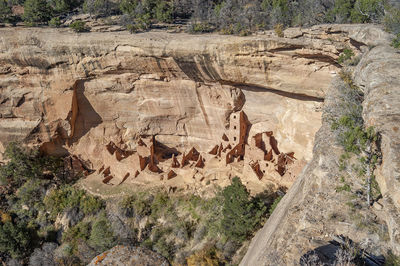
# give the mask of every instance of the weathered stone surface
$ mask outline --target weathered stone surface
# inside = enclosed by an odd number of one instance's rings
[[[88,167],[93,170],[110,167],[113,178],[102,177],[95,180],[106,180],[107,185],[119,184],[128,173],[136,173],[132,167],[140,163],[131,156],[123,156],[139,151],[138,140],[141,136],[157,135],[159,143],[186,153],[193,147],[202,153],[207,153],[221,142],[221,137],[230,127],[230,114],[241,110],[245,112],[251,125],[249,136],[272,130],[282,152],[293,152],[297,160],[311,160],[313,137],[320,126],[321,116],[320,108],[329,83],[339,70],[336,60],[343,49],[348,46],[358,53],[367,45],[374,44],[377,40],[369,38],[364,27],[331,25],[298,30],[293,36],[288,33],[288,38],[279,38],[268,35],[246,37],[211,35],[170,34],[163,32],[151,32],[133,35],[126,32],[103,33],[99,32],[77,34],[68,29],[32,28],[0,28],[0,91],[0,153],[10,141],[24,140],[26,144],[39,146],[46,153],[58,155],[73,154],[88,163]],[[212,171],[205,173],[215,179],[227,173],[245,176],[253,170],[242,167],[221,169],[216,163]],[[111,154],[105,147],[113,142],[118,148],[117,155]],[[373,26],[369,31],[380,32]]]
[[[95,257],[87,266],[103,265],[126,266],[124,265],[141,266],[154,266],[152,265],[168,266],[169,264],[165,258],[158,254],[150,250],[140,247],[123,246],[119,245]]]
[[[382,163],[375,172],[376,178],[383,195],[383,203],[386,220],[389,228],[389,232],[392,248],[396,253],[400,253],[400,215],[399,211],[400,205],[400,137],[399,133],[400,125],[400,52],[394,48],[387,45],[383,45],[374,48],[365,55],[357,67],[354,73],[355,81],[364,88],[366,95],[363,105],[363,116],[368,126],[373,126],[376,131],[380,133],[381,137],[381,141],[380,146],[382,154]]]
[[[400,82],[400,53],[389,45],[388,39],[378,37],[385,34],[379,34],[373,30],[377,46],[366,53],[354,72],[354,80],[365,92],[365,99],[363,103],[363,116],[367,126],[373,126],[382,138],[381,145],[382,163],[376,171],[377,179],[383,194],[383,200],[379,200],[381,208],[360,208],[356,213],[349,216],[349,200],[335,189],[343,184],[339,177],[343,174],[339,170],[339,157],[343,152],[337,142],[327,119],[323,120],[322,126],[316,135],[313,158],[307,165],[302,173],[279,204],[263,228],[257,234],[250,245],[249,249],[240,265],[297,265],[300,257],[308,251],[325,244],[334,235],[342,234],[372,249],[374,253],[381,254],[388,250],[392,250],[396,255],[400,253],[400,239],[398,230],[400,223],[398,207],[400,194],[398,181],[400,170],[400,144],[398,130],[400,119],[400,96],[399,92]],[[336,91],[336,87],[342,81],[336,80],[325,101],[325,116],[335,108],[341,108],[335,104],[339,98]],[[369,30],[361,35],[367,38]],[[366,221],[367,226],[362,225]]]
[[[101,195],[104,189],[123,183],[154,185],[162,181],[172,194],[179,186],[205,188],[210,180],[219,180],[219,185],[227,185],[233,175],[240,176],[247,186],[252,182],[251,189],[263,191],[267,184],[262,171],[263,167],[276,167],[254,161],[255,157],[269,161],[280,152],[294,155],[298,161],[294,172],[300,172],[305,162],[311,160],[263,228],[254,239],[242,265],[289,265],[297,262],[300,255],[329,239],[330,235],[343,233],[355,240],[371,239],[371,243],[400,252],[399,217],[399,139],[398,135],[399,113],[399,54],[387,46],[390,36],[374,25],[320,25],[307,29],[289,29],[284,32],[285,38],[278,38],[270,34],[246,37],[210,35],[169,34],[160,31],[133,35],[126,32],[103,33],[99,32],[77,34],[68,29],[30,28],[0,28],[0,154],[10,141],[23,141],[29,145],[39,146],[43,152],[59,155],[74,154],[92,170],[101,170],[89,176],[86,188]],[[336,193],[335,188],[338,184],[338,156],[341,152],[325,120],[314,144],[314,136],[321,124],[321,102],[326,98],[325,108],[331,108],[336,100],[333,88],[328,94],[329,84],[341,68],[335,61],[345,47],[350,47],[356,53],[367,52],[355,72],[355,81],[365,88],[364,116],[368,124],[373,126],[381,133],[383,162],[376,174],[384,196],[380,218],[386,221],[391,241],[389,246],[376,235],[356,228],[350,223],[328,218],[345,208],[345,199]],[[255,154],[240,161],[241,154],[232,163],[221,167],[221,156],[233,149],[240,137],[230,118],[241,111],[245,111],[250,124],[248,138],[260,138],[261,133],[272,132],[278,144],[265,151],[246,149]],[[150,150],[152,143],[141,140],[155,135],[171,158],[168,164]],[[150,163],[163,169],[174,164],[176,176],[169,180],[162,175],[157,178],[145,168]],[[204,168],[194,167],[198,161],[189,161],[187,166],[178,165],[181,160],[194,147],[205,160]],[[295,180],[296,174],[281,178],[288,186]],[[128,253],[137,252],[136,248],[120,247]],[[252,149],[258,145],[259,139],[248,144]],[[368,52],[368,46],[377,46]],[[103,253],[102,261],[109,256]],[[368,210],[363,215],[372,215]]]
[[[77,34],[65,29],[1,29],[0,61],[4,70],[0,76],[1,97],[0,114],[0,149],[4,148],[9,141],[25,139],[27,143],[40,146],[43,151],[52,154],[72,153],[89,162],[95,170],[111,160],[114,168],[120,168],[120,182],[129,170],[130,159],[112,159],[103,147],[112,142],[125,151],[136,151],[139,135],[157,135],[158,140],[168,146],[187,150],[195,146],[200,152],[207,152],[220,143],[219,139],[229,126],[229,114],[244,109],[252,125],[251,134],[264,131],[273,131],[283,152],[294,152],[297,159],[310,160],[314,134],[320,126],[320,102],[324,96],[328,84],[338,70],[335,60],[346,45],[351,46],[357,53],[360,43],[370,44],[371,40],[366,39],[363,28],[351,26],[322,26],[306,30],[298,29],[302,34],[285,38],[262,36],[242,37],[209,35],[196,36],[155,32],[132,35],[126,32]]]

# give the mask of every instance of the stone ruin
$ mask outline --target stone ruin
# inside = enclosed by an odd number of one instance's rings
[[[114,179],[118,175],[117,184],[121,184],[130,178],[137,178],[143,171],[148,175],[158,175],[160,180],[164,179],[169,180],[181,175],[186,176],[185,171],[192,169],[197,169],[196,172],[208,170],[208,163],[212,161],[214,167],[222,168],[232,164],[240,164],[242,168],[249,167],[257,179],[261,180],[266,176],[271,177],[276,180],[285,175],[290,165],[294,163],[296,159],[293,152],[287,153],[280,152],[278,146],[278,142],[271,131],[258,132],[249,136],[251,125],[245,113],[242,111],[230,114],[230,126],[215,145],[211,149],[208,153],[199,152],[196,147],[192,147],[187,151],[181,152],[173,148],[168,147],[158,141],[156,135],[148,136],[141,136],[137,141],[136,150],[133,151],[124,149],[121,143],[118,145],[111,141],[105,146],[108,154],[118,162],[129,164],[129,168],[123,167],[119,168],[115,167],[111,169],[110,166],[103,165],[97,172],[103,176],[102,182],[111,186]],[[204,176],[198,179],[203,180]]]

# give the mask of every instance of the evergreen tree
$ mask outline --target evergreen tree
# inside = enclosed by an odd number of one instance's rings
[[[48,1],[51,7],[55,12],[55,13],[60,14],[72,11],[73,9],[82,5],[83,3],[83,1],[79,0],[50,0]]]
[[[104,212],[99,214],[99,216],[95,221],[92,226],[91,232],[89,240],[90,244],[98,251],[102,252],[114,246],[115,244],[115,238],[111,229],[110,230],[111,226],[107,218],[105,213]]]
[[[27,254],[30,249],[30,243],[31,241],[29,232],[26,229],[26,225],[22,224],[18,224],[14,225],[11,221],[8,221],[3,224],[0,223],[0,252],[4,252],[10,255],[14,258],[20,258]]]
[[[0,23],[7,22],[9,21],[7,20],[11,17],[12,13],[11,9],[8,4],[5,0],[0,0]]]
[[[354,5],[354,7],[351,13],[351,21],[354,23],[362,23],[375,22],[379,22],[380,18],[384,15],[384,4],[382,0],[357,0]]]
[[[135,14],[135,10],[138,4],[138,1],[136,0],[122,0],[120,4],[120,9],[123,14],[133,15]]]
[[[50,20],[52,11],[46,0],[27,0],[24,4],[24,12],[23,17],[24,21],[32,23],[41,22],[46,22]]]
[[[246,188],[241,182],[239,178],[237,177],[232,179],[232,184],[224,189],[222,193],[224,200],[222,225],[222,230],[227,238],[235,241],[240,242],[246,239],[260,221],[262,215],[266,212],[266,207],[251,198],[250,194]]]

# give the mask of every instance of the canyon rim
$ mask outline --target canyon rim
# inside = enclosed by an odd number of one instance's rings
[[[10,143],[17,142],[47,155],[67,157],[70,169],[83,174],[78,185],[91,194],[105,198],[122,197],[132,191],[162,189],[171,193],[195,194],[205,198],[211,197],[217,187],[227,187],[237,175],[253,196],[268,190],[287,192],[263,227],[252,240],[240,265],[295,265],[305,253],[329,243],[333,236],[342,235],[361,245],[364,250],[375,249],[380,255],[390,251],[399,255],[399,205],[400,143],[398,132],[400,117],[400,53],[390,45],[392,36],[375,25],[341,25],[332,24],[301,28],[287,28],[282,38],[271,31],[244,37],[209,34],[199,35],[153,31],[131,35],[128,31],[75,33],[68,29],[10,27],[0,28],[0,161],[8,162],[3,154]],[[341,74],[351,68],[351,83],[364,91],[362,116],[367,126],[372,126],[380,136],[379,150],[381,160],[374,173],[382,195],[373,207],[362,208],[360,217],[356,216],[347,194],[338,192],[341,185],[340,156],[344,152],[331,128],[331,115],[342,107],[337,104],[341,86],[347,86]],[[350,49],[361,61],[354,66],[344,67],[337,61],[345,49]],[[160,264],[168,263],[157,257]]]

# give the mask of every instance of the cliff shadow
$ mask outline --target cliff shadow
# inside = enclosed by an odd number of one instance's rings
[[[302,101],[324,102],[324,98],[320,97],[312,96],[300,93],[290,92],[288,92],[280,90],[253,84],[241,83],[232,82],[223,80],[225,81],[220,81],[221,84],[225,85],[229,85],[239,89],[244,90],[256,92],[268,92],[276,94],[285,97]]]
[[[202,54],[204,55],[199,55],[195,57],[174,57],[174,60],[182,72],[186,74],[190,79],[197,82],[212,81],[220,81],[221,79],[220,75],[211,63],[213,58],[208,54]]]
[[[157,141],[155,141],[155,156],[157,160],[157,161],[162,162],[172,158],[173,156],[177,156],[181,154],[176,148],[172,147],[170,147],[164,144]]]
[[[76,118],[73,125],[74,130],[73,131],[73,135],[70,139],[70,144],[72,144],[79,140],[82,137],[88,133],[91,129],[96,127],[103,122],[102,118],[96,111],[84,93],[85,91],[85,82],[88,80],[79,80],[74,84],[74,88],[76,97],[76,103],[78,110]]]

